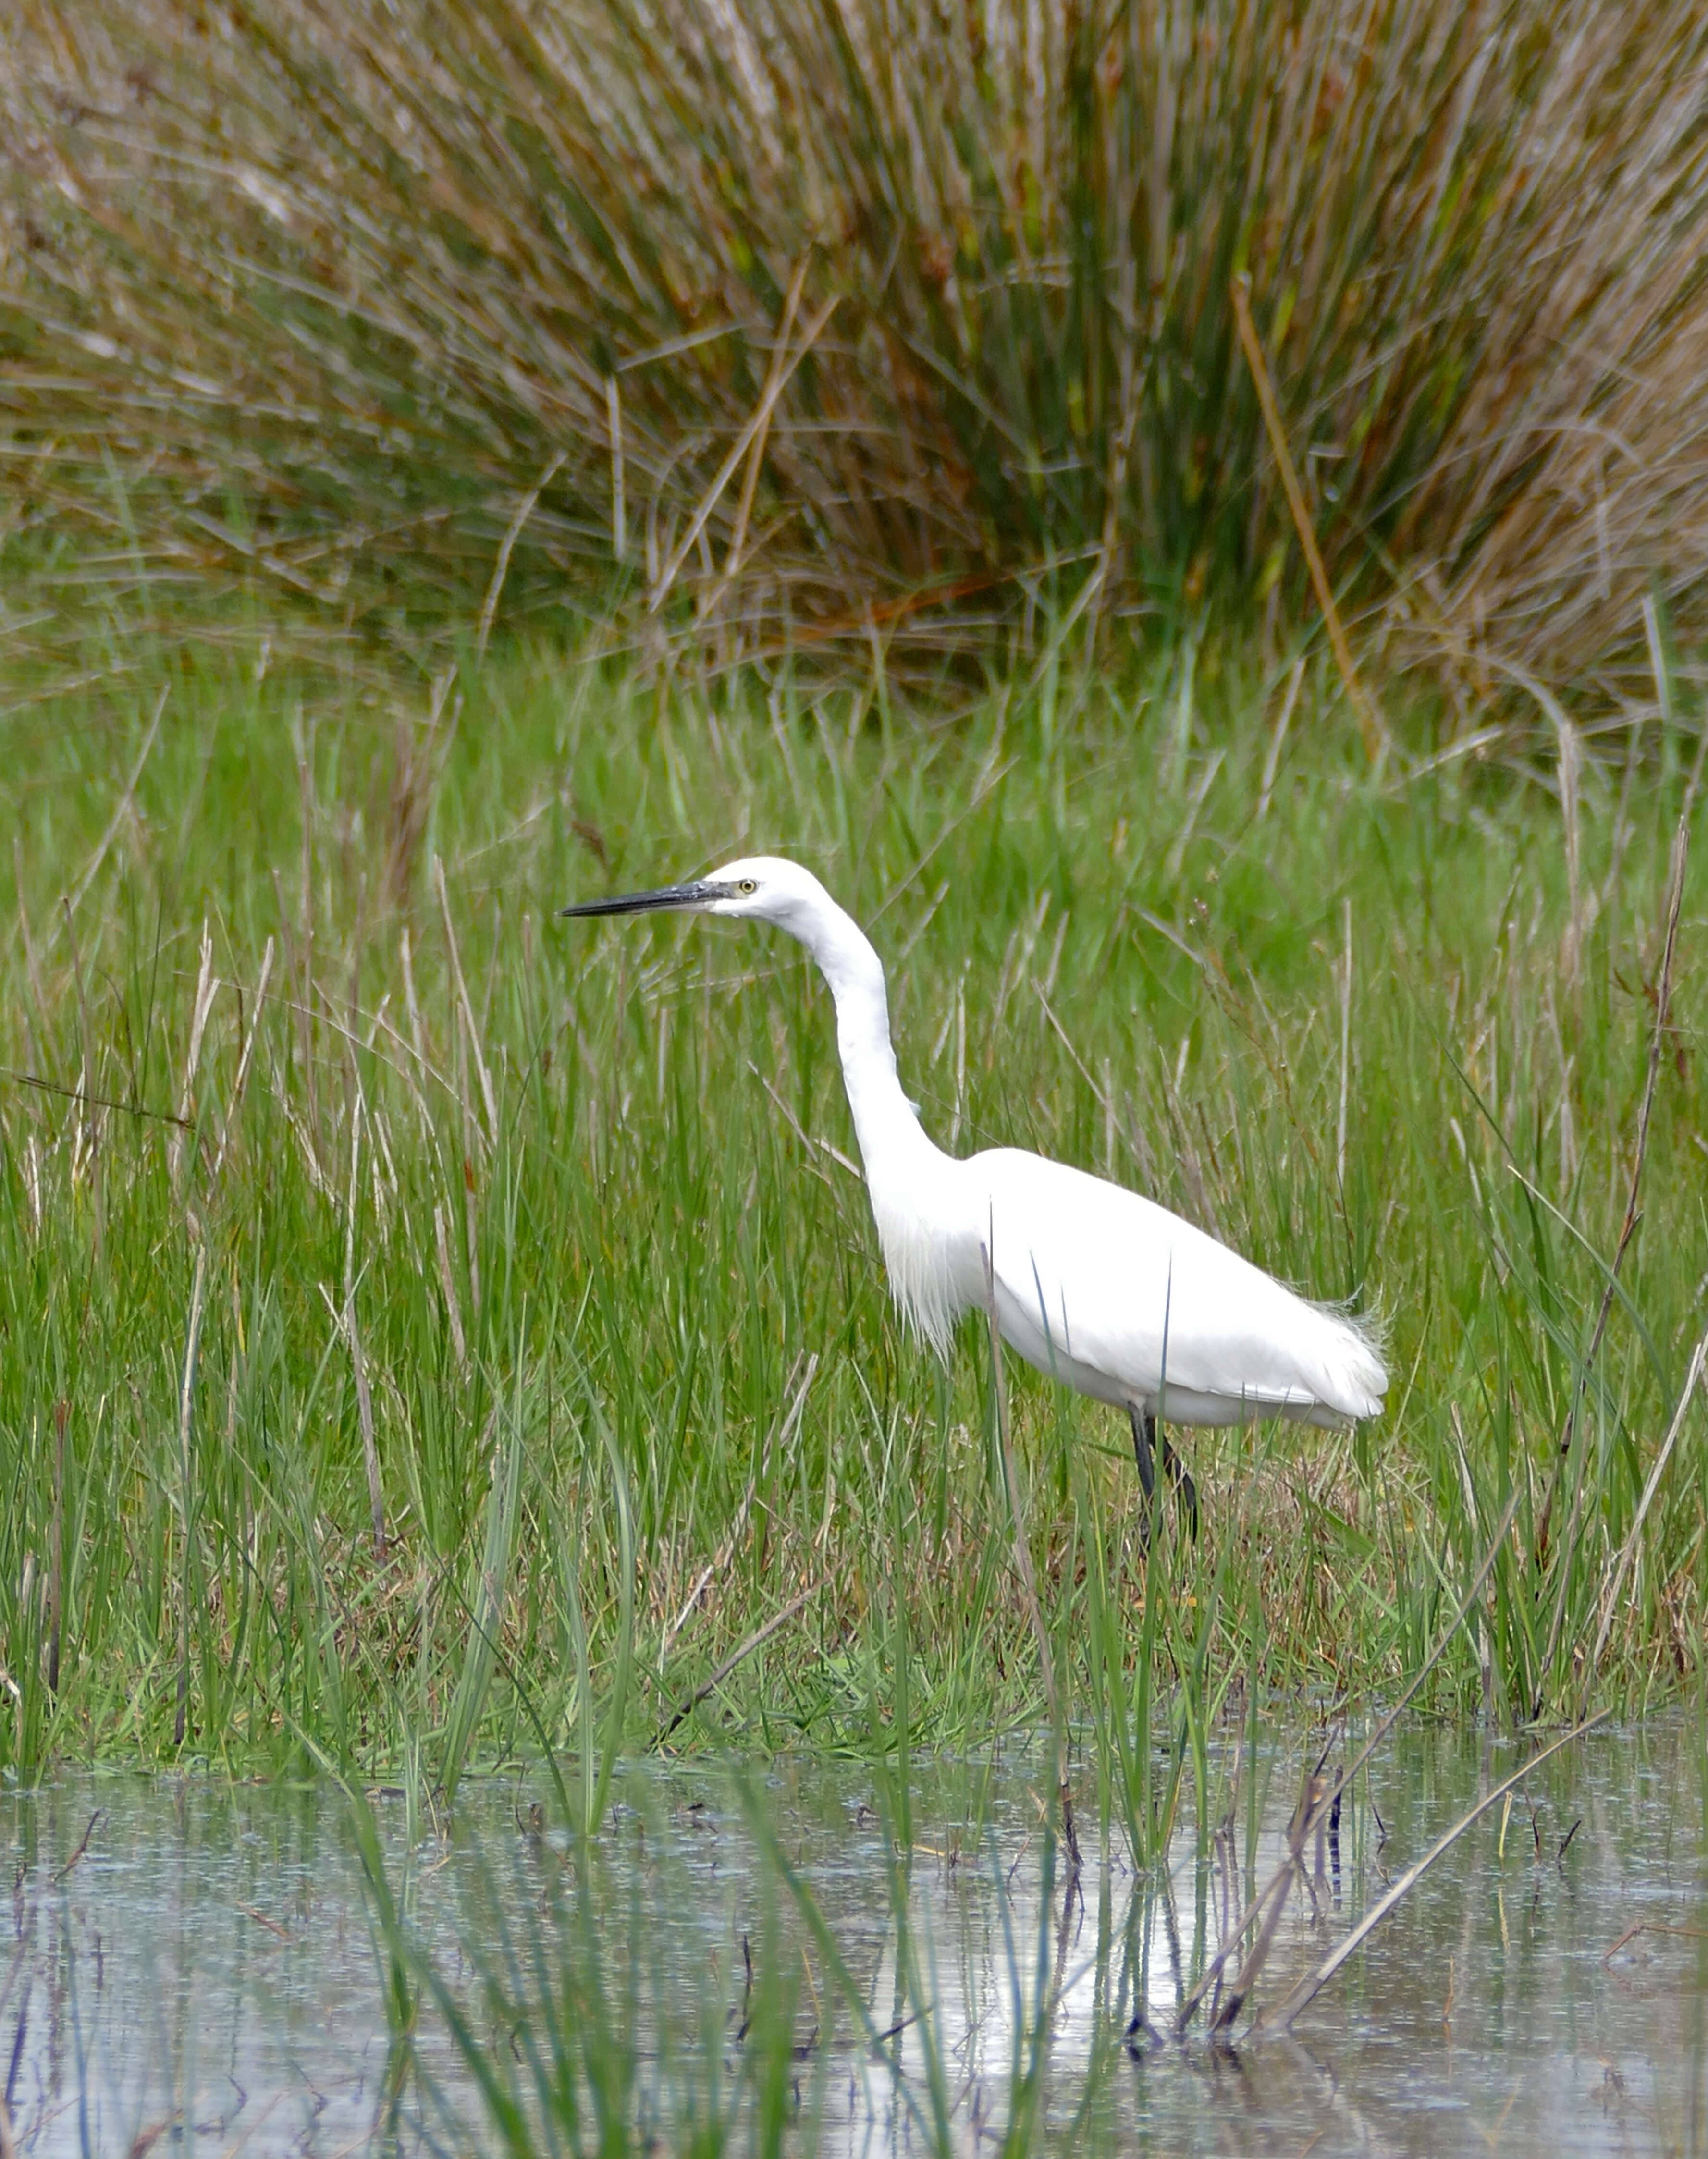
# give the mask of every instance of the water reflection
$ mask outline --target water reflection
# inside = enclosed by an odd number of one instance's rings
[[[1341,2153],[1700,2151],[1708,2147],[1708,1775],[1701,1728],[1682,1723],[1588,1737],[1471,1830],[1304,2016],[1292,2039],[1228,2049],[1169,2038],[1183,1994],[1280,1856],[1304,1763],[1286,1743],[1214,1753],[1207,1850],[1183,1827],[1166,1870],[1134,1871],[1115,1824],[1100,1831],[1089,1768],[1078,1791],[1084,1868],[1069,1882],[1050,1816],[1023,1768],[939,1763],[915,1773],[911,1855],[895,1850],[881,1784],[868,1773],[783,1763],[748,1783],[717,1769],[631,1769],[607,1830],[587,1854],[554,1824],[549,1797],[527,1782],[466,1785],[451,1832],[412,1844],[401,1799],[375,1796],[380,1863],[401,1907],[416,2013],[406,2052],[390,1960],[342,1802],[329,1791],[70,1776],[0,1803],[13,1851],[10,1944],[0,1982],[0,2063],[20,2151],[348,2153],[495,2145],[494,2115],[470,2067],[495,2076],[547,2149],[541,2105],[556,2084],[564,2149],[592,2146],[614,2120],[660,2146],[972,2151],[1014,2125],[1044,2148]],[[1276,2001],[1440,1832],[1524,1758],[1518,1742],[1419,1729],[1390,1742],[1317,1845],[1279,1929],[1256,1998]]]

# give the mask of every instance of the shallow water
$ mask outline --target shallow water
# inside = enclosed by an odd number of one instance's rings
[[[415,1837],[401,1799],[373,1797],[386,1878],[401,1904],[412,1980],[432,1974],[409,2053],[392,2048],[384,1994],[389,1961],[344,1799],[330,1790],[71,1775],[0,1800],[13,1882],[0,2034],[18,2149],[34,2152],[346,2153],[496,2145],[489,2113],[443,2011],[466,2018],[468,2043],[536,2110],[530,2053],[573,2037],[584,2146],[602,2104],[667,2150],[722,2120],[731,2143],[863,2152],[972,2151],[1028,2107],[1041,2146],[1170,2152],[1617,2153],[1708,2151],[1708,1773],[1700,1727],[1682,1722],[1581,1739],[1467,1833],[1281,2040],[1126,2039],[1136,2006],[1165,2034],[1193,1975],[1279,1854],[1307,1743],[1272,1733],[1251,1768],[1233,1734],[1214,1753],[1206,1820],[1227,1825],[1200,1861],[1189,1781],[1167,1875],[1132,1871],[1117,1826],[1101,1835],[1089,1768],[1075,1783],[1084,1864],[1075,1890],[1025,1765],[928,1764],[909,1783],[910,1864],[898,1856],[898,1795],[868,1770],[784,1764],[746,1777],[706,1767],[629,1770],[603,1836],[581,1856],[537,1779],[465,1784],[450,1830]],[[1441,1832],[1525,1758],[1521,1742],[1418,1728],[1383,1747],[1289,1905],[1255,1998],[1273,2003]]]

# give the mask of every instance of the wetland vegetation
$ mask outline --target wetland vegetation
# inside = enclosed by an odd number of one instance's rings
[[[1407,2142],[1413,2101],[1488,2143],[1700,2147],[1708,1454],[1704,779],[1705,23],[1689,0],[1453,7],[1063,5],[328,0],[21,0],[0,34],[0,1796],[16,1847],[0,2153],[111,2141],[567,2149],[1207,2146],[1227,2119],[1327,2151]],[[1385,1416],[1346,1435],[1267,1425],[1188,1438],[1202,1525],[1143,1510],[1125,1426],[961,1337],[945,1365],[903,1334],[880,1276],[820,982],[786,940],[727,924],[566,925],[556,907],[763,848],[800,856],[870,929],[889,970],[901,1072],[943,1143],[1029,1145],[1144,1189],[1305,1290],[1374,1317],[1394,1375]],[[1255,2082],[1218,2041],[1152,2046],[1207,1974],[1261,2017],[1473,1803],[1480,1815],[1340,1992],[1327,2068],[1275,2047]],[[1260,1853],[1297,1893],[1255,1908]]]
[[[1433,1706],[1512,1721],[1695,1693],[1702,1683],[1705,1460],[1698,1404],[1662,1458],[1701,1323],[1700,869],[1687,868],[1659,1035],[1670,847],[1690,775],[1629,765],[1426,757],[1372,774],[1322,676],[1310,674],[1271,771],[1283,685],[1167,657],[1126,677],[1053,663],[934,727],[872,685],[827,694],[742,681],[661,691],[546,654],[476,664],[431,696],[265,672],[256,650],[168,675],[135,707],[65,705],[12,724],[3,1105],[4,1755],[13,1775],[77,1757],[411,1775],[452,1792],[468,1764],[567,1747],[595,1801],[614,1753],[659,1741],[855,1751],[960,1747],[1038,1723],[1047,1690],[1021,1596],[976,1328],[946,1369],[903,1335],[888,1306],[846,1122],[826,999],[798,953],[764,932],[702,923],[604,937],[551,919],[556,904],[765,845],[801,853],[872,927],[890,965],[902,1071],[946,1143],[1029,1143],[1150,1189],[1292,1280],[1381,1314],[1395,1379],[1387,1416],[1346,1437],[1266,1426],[1192,1438],[1204,1526],[1142,1556],[1137,1479],[1116,1421],[1017,1371],[1009,1384],[1027,1525],[1059,1696],[1100,1765],[1099,1801],[1147,1850],[1229,1703],[1275,1689],[1330,1701],[1394,1690],[1419,1666],[1510,1504],[1515,1510],[1476,1618],[1431,1675]],[[791,1614],[673,1727],[678,1708],[786,1605]],[[1613,1272],[1641,1155],[1637,1228]]]

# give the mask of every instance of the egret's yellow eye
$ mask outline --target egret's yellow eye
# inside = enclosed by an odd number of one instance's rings
[[[750,895],[757,890],[757,882],[751,878],[745,878],[738,881],[738,892],[744,895]]]

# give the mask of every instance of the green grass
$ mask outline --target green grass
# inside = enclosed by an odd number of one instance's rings
[[[1055,670],[928,725],[874,686],[817,699],[745,677],[668,691],[526,652],[467,666],[431,720],[412,683],[269,670],[241,648],[137,681],[135,706],[85,692],[8,723],[0,1103],[0,1756],[9,1775],[85,1756],[454,1784],[467,1765],[553,1749],[573,1819],[598,1820],[617,1756],[642,1746],[750,1631],[805,1590],[805,1608],[692,1711],[672,1743],[846,1751],[890,1763],[1040,1724],[1045,1690],[1016,1574],[981,1335],[970,1321],[947,1371],[903,1334],[888,1302],[839,1084],[828,997],[796,947],[736,925],[556,923],[556,905],[765,846],[800,854],[869,926],[889,963],[901,1070],[945,1144],[1029,1143],[1152,1191],[1297,1284],[1384,1315],[1395,1375],[1387,1416],[1349,1437],[1268,1426],[1189,1441],[1205,1516],[1196,1546],[1167,1528],[1146,1566],[1125,1426],[1021,1370],[1008,1375],[1027,1517],[1058,1682],[1104,1810],[1141,1854],[1206,1797],[1205,1732],[1250,1689],[1390,1691],[1431,1647],[1514,1489],[1518,1512],[1475,1635],[1452,1644],[1431,1683],[1436,1707],[1513,1716],[1700,1686],[1708,1487],[1702,1406],[1691,1411],[1642,1526],[1597,1671],[1581,1665],[1703,1319],[1702,866],[1691,865],[1634,1238],[1598,1356],[1583,1362],[1625,1207],[1654,1012],[1669,842],[1686,783],[1658,761],[1584,769],[1564,817],[1558,771],[1451,760],[1370,776],[1327,677],[1308,677],[1265,815],[1258,809],[1275,696],[1210,649],[1188,703],[1166,659],[1108,677]],[[1540,1523],[1561,1431],[1581,1386],[1571,1459],[1544,1546]],[[368,1441],[387,1542],[374,1549]]]

